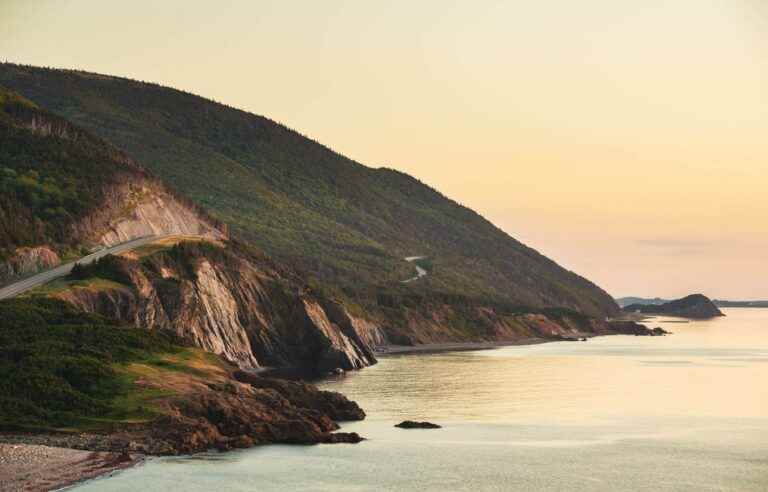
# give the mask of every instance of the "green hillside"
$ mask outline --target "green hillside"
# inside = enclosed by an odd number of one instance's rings
[[[144,171],[130,162],[122,153],[107,143],[75,127],[60,117],[39,108],[29,101],[0,86],[0,261],[10,255],[16,247],[47,244],[62,252],[78,247],[82,232],[73,226],[92,212],[103,201],[105,189],[110,185],[134,179],[138,175],[143,175]]]
[[[363,166],[271,120],[172,89],[124,79],[85,73],[1,64],[0,85],[14,89],[37,104],[63,116],[126,151],[154,173],[231,225],[233,232],[257,244],[271,255],[294,264],[314,277],[314,282],[362,304],[371,304],[383,289],[405,295],[477,298],[534,307],[567,307],[598,316],[618,310],[612,298],[598,287],[511,238],[482,217],[408,175],[389,169],[375,169]],[[403,256],[428,255],[432,269],[427,277],[405,285],[399,282],[414,275],[414,266],[404,261]]]

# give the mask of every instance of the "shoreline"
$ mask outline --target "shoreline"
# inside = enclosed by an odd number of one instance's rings
[[[375,351],[376,357],[384,357],[392,355],[422,354],[482,350],[489,350],[511,346],[515,346],[534,345],[553,342],[566,341],[571,342],[577,340],[562,340],[533,337],[511,341],[464,342],[453,342],[422,344],[410,346],[406,345],[390,345],[377,347]],[[590,338],[595,335],[582,334],[580,338]]]
[[[25,491],[45,491],[66,489],[89,480],[104,477],[144,462],[144,455],[130,455],[126,453],[96,452],[69,448],[19,442],[1,442],[0,447],[0,492]]]

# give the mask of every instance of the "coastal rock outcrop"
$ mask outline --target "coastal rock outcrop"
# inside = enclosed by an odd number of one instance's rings
[[[193,377],[180,386],[178,380],[157,388],[168,392],[172,385],[177,395],[165,398],[159,403],[161,416],[146,424],[130,424],[100,432],[62,433],[3,434],[3,441],[114,453],[118,456],[127,454],[168,455],[190,454],[215,449],[223,451],[276,443],[289,444],[358,443],[365,439],[356,433],[336,432],[339,428],[338,422],[361,420],[366,416],[357,404],[338,393],[319,390],[313,386],[303,383],[263,378],[254,375],[242,376],[243,382],[239,382],[227,374],[209,375],[213,380],[205,385],[199,377]]]
[[[336,421],[364,419],[364,413],[354,414],[349,412],[340,414],[328,413],[327,409],[334,406],[326,400],[332,398],[345,400],[348,406],[357,406],[337,393],[330,397],[320,390],[309,391],[305,388],[298,392],[303,398],[291,399],[295,392],[290,389],[292,382],[273,380],[267,386],[259,387],[248,385],[231,385],[198,394],[194,397],[170,403],[171,413],[153,423],[147,436],[141,444],[133,444],[132,449],[158,455],[169,454],[188,454],[214,448],[225,450],[270,443],[307,444],[342,442],[354,443],[363,440],[359,435],[352,433],[333,433],[340,428]]]
[[[208,388],[198,389],[193,394],[169,402],[167,415],[152,423],[148,430],[127,444],[128,449],[157,455],[193,453],[213,448],[225,450],[270,443],[303,444],[328,443],[356,443],[364,439],[355,433],[338,433],[338,422],[365,419],[365,414],[359,406],[339,393],[322,391],[309,384],[261,377],[241,371],[236,371],[232,381],[209,384]],[[118,450],[121,446],[119,439],[111,443],[112,450]]]

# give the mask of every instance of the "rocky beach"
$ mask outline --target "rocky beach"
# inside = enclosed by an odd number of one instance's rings
[[[57,490],[78,482],[111,473],[131,466],[141,461],[141,456],[124,453],[96,452],[68,448],[18,442],[0,443],[0,491],[4,492]],[[19,441],[25,440],[19,436]]]

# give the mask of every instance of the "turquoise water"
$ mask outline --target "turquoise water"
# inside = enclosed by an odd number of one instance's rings
[[[768,310],[730,309],[726,318],[703,322],[650,324],[676,332],[670,337],[600,337],[585,343],[566,342],[483,351],[385,357],[377,366],[322,383],[323,388],[340,391],[359,402],[368,413],[368,420],[343,426],[345,430],[358,432],[370,439],[358,445],[271,446],[230,453],[210,453],[192,457],[156,459],[110,478],[96,480],[78,487],[78,491],[166,491],[400,490],[439,491],[443,490],[724,491],[768,491]],[[440,430],[401,430],[392,426],[403,419],[425,419],[445,425]]]

